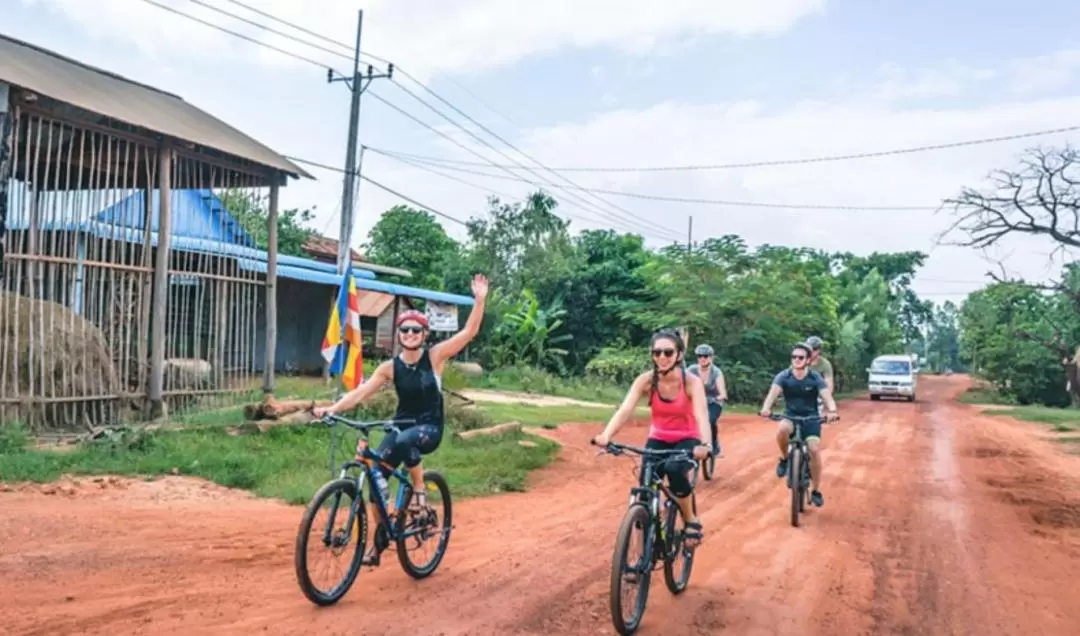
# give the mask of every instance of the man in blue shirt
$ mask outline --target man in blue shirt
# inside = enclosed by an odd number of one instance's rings
[[[794,346],[791,355],[791,367],[777,374],[762,406],[761,415],[769,416],[776,400],[782,393],[785,403],[784,416],[800,418],[802,434],[809,450],[812,485],[811,503],[819,507],[823,506],[824,500],[820,488],[822,469],[820,450],[821,422],[818,407],[819,395],[828,410],[827,417],[830,421],[837,417],[837,407],[828,383],[819,373],[809,368],[809,361],[812,351],[808,345],[800,343]],[[776,437],[781,456],[775,472],[779,478],[785,478],[787,471],[787,445],[794,428],[788,419],[779,423]]]

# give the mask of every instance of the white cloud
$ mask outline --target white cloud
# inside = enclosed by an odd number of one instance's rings
[[[920,100],[953,97],[976,88],[998,89],[999,93],[1008,93],[1021,98],[1056,90],[1068,85],[1075,79],[1080,68],[1080,49],[1072,48],[1045,55],[1012,59],[993,67],[975,67],[952,60],[945,61],[934,68],[907,69],[894,64],[883,65],[878,72],[880,83],[873,92],[875,98],[887,101]]]
[[[938,300],[976,289],[990,267],[980,254],[962,248],[934,247],[935,237],[948,226],[950,215],[933,211],[944,197],[955,195],[963,185],[979,186],[990,169],[1014,166],[1017,155],[1030,145],[1060,143],[1067,138],[1054,137],[874,159],[780,167],[683,173],[563,173],[582,186],[690,197],[783,203],[888,206],[926,205],[924,212],[784,210],[737,207],[717,207],[641,201],[614,196],[606,198],[657,224],[652,234],[685,236],[690,214],[697,238],[738,233],[754,244],[767,242],[856,252],[914,250],[933,252],[923,278],[962,283],[926,283],[919,286]],[[1080,97],[1004,103],[982,108],[912,110],[872,101],[804,102],[777,110],[752,101],[708,106],[667,101],[642,111],[617,110],[598,115],[585,122],[531,131],[520,147],[549,165],[622,166],[728,163],[849,153],[988,137],[1075,124]],[[389,183],[410,184],[419,198],[475,211],[479,194],[413,170],[399,170],[383,159],[379,169]],[[1052,245],[1037,239],[1012,242],[1002,254],[1014,272],[1041,279],[1055,272],[1045,267]],[[460,175],[479,183],[523,192],[527,187],[472,175]],[[373,196],[365,215],[376,215],[382,202]],[[564,198],[564,211],[574,216],[582,210]],[[476,159],[446,148],[441,156]]]
[[[347,44],[354,41],[357,8],[365,8],[363,49],[398,62],[415,74],[481,71],[508,65],[528,56],[576,48],[607,47],[638,55],[654,54],[677,39],[705,35],[765,36],[783,33],[802,18],[822,11],[826,0],[669,0],[664,3],[641,0],[382,0],[324,2],[313,12],[310,0],[248,0],[251,5]],[[47,5],[99,36],[128,39],[147,54],[186,58],[252,57],[251,46],[139,0],[20,0],[25,4]],[[175,0],[156,1],[320,61],[345,66],[348,61],[259,30],[189,2]],[[260,50],[257,59],[262,63],[279,66],[300,63],[271,51]],[[228,2],[209,0],[217,7],[281,28]]]

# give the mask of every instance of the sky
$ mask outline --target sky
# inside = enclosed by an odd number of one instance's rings
[[[990,170],[1014,167],[1025,148],[1078,142],[1076,133],[886,157],[825,163],[693,171],[633,172],[564,171],[560,168],[604,168],[742,163],[891,150],[1080,125],[1080,46],[1073,26],[1080,21],[1080,2],[1045,0],[1039,12],[1022,12],[1005,0],[757,0],[753,2],[726,0],[389,0],[152,0],[308,59],[304,61],[216,30],[142,0],[3,0],[2,33],[171,92],[231,124],[279,152],[334,166],[344,166],[350,93],[341,83],[327,84],[325,66],[347,71],[359,8],[363,8],[362,52],[396,63],[395,80],[376,79],[364,94],[360,124],[364,175],[459,221],[483,213],[489,194],[516,201],[545,181],[574,229],[612,228],[644,234],[653,247],[687,239],[692,220],[692,239],[738,233],[752,244],[785,244],[854,252],[920,250],[931,254],[914,287],[933,301],[958,300],[981,285],[999,260],[1011,274],[1043,281],[1061,269],[1047,239],[1014,240],[988,254],[940,244],[951,218],[939,203],[965,186],[982,187]],[[338,237],[342,174],[306,166],[317,179],[294,181],[282,192],[282,206],[316,208],[315,230]],[[404,200],[365,182],[360,189],[353,244],[360,245],[382,212]],[[243,3],[336,41],[340,46],[290,30],[330,51],[313,48],[215,12],[208,5],[284,31],[289,28],[243,8]],[[785,209],[648,200],[615,194],[582,193],[581,188],[686,198],[809,206]],[[377,151],[531,168],[511,173],[491,166],[443,165],[436,174]],[[442,219],[450,236],[464,238],[462,225]],[[918,207],[907,211],[873,210],[864,206]],[[462,118],[460,111],[502,140]]]

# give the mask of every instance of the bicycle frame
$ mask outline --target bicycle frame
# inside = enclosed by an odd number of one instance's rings
[[[412,421],[399,420],[365,423],[361,424],[338,416],[329,415],[323,418],[323,423],[329,426],[343,424],[361,433],[364,443],[360,459],[351,459],[342,463],[339,470],[339,478],[354,480],[358,497],[362,497],[364,483],[369,479],[378,516],[376,528],[383,527],[390,541],[395,541],[418,534],[421,530],[408,530],[399,535],[391,519],[387,501],[379,488],[375,486],[374,471],[381,470],[382,458],[369,448],[368,436],[371,429],[380,428],[387,433],[401,433],[397,424],[406,424]],[[406,485],[411,477],[401,468],[394,468],[386,479],[396,478],[398,483],[394,499],[394,511],[401,510],[406,503]],[[324,535],[324,541],[330,541],[339,499],[335,502]],[[345,527],[354,528],[359,505],[355,500],[350,508],[348,523]],[[361,470],[352,477],[349,472],[355,469]]]
[[[627,451],[642,455],[638,486],[631,488],[628,507],[639,503],[645,506],[649,513],[651,520],[650,527],[646,529],[643,562],[649,564],[651,568],[666,553],[666,543],[670,537],[665,536],[661,504],[662,494],[665,505],[676,505],[676,499],[660,475],[656,472],[656,462],[682,458],[693,465],[691,484],[696,485],[700,464],[691,454],[685,451],[655,451],[610,443],[604,452],[620,455]],[[657,556],[657,547],[662,548]],[[658,539],[662,544],[656,545]]]

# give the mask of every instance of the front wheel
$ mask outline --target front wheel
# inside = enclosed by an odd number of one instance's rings
[[[791,494],[791,524],[794,528],[799,526],[799,516],[802,509],[803,486],[802,481],[802,455],[799,449],[796,448],[791,451],[788,468],[789,482]]]
[[[610,606],[613,625],[618,633],[624,636],[634,633],[640,625],[646,606],[652,569],[652,559],[650,553],[650,534],[651,518],[645,504],[631,504],[625,515],[616,538],[611,574]],[[636,536],[640,538],[640,555],[632,557],[631,546]],[[624,599],[624,583],[631,592],[629,597]]]
[[[710,481],[714,478],[716,460],[715,455],[710,455],[701,461],[700,459],[702,473],[706,481]]]
[[[295,573],[302,592],[313,603],[322,607],[334,604],[346,594],[357,577],[362,563],[367,534],[366,511],[355,481],[344,479],[339,479],[327,483],[316,492],[302,517],[295,545],[294,562]],[[336,582],[325,588],[319,586],[313,579],[308,552],[309,547],[323,548],[329,555],[335,557],[345,556],[350,559],[342,577]],[[316,523],[316,518],[323,509],[327,512],[326,522]],[[320,572],[328,568],[314,568]],[[342,500],[347,497],[348,504]]]
[[[674,502],[670,502],[666,506],[667,510],[665,522],[664,569],[665,583],[672,594],[677,595],[686,590],[691,573],[696,550],[685,548],[685,535],[677,525],[680,515],[678,507]],[[692,495],[694,499],[694,508],[696,511],[696,495]]]
[[[438,471],[424,471],[424,481],[427,492],[427,507],[422,511],[411,510],[408,503],[404,511],[398,511],[396,523],[396,551],[401,566],[408,575],[415,579],[421,579],[431,575],[438,567],[446,553],[452,528],[452,504],[450,491],[446,480]],[[424,561],[415,561],[416,553],[425,547],[432,547],[433,542],[434,552]],[[410,502],[413,492],[411,486],[406,485],[406,502]]]

